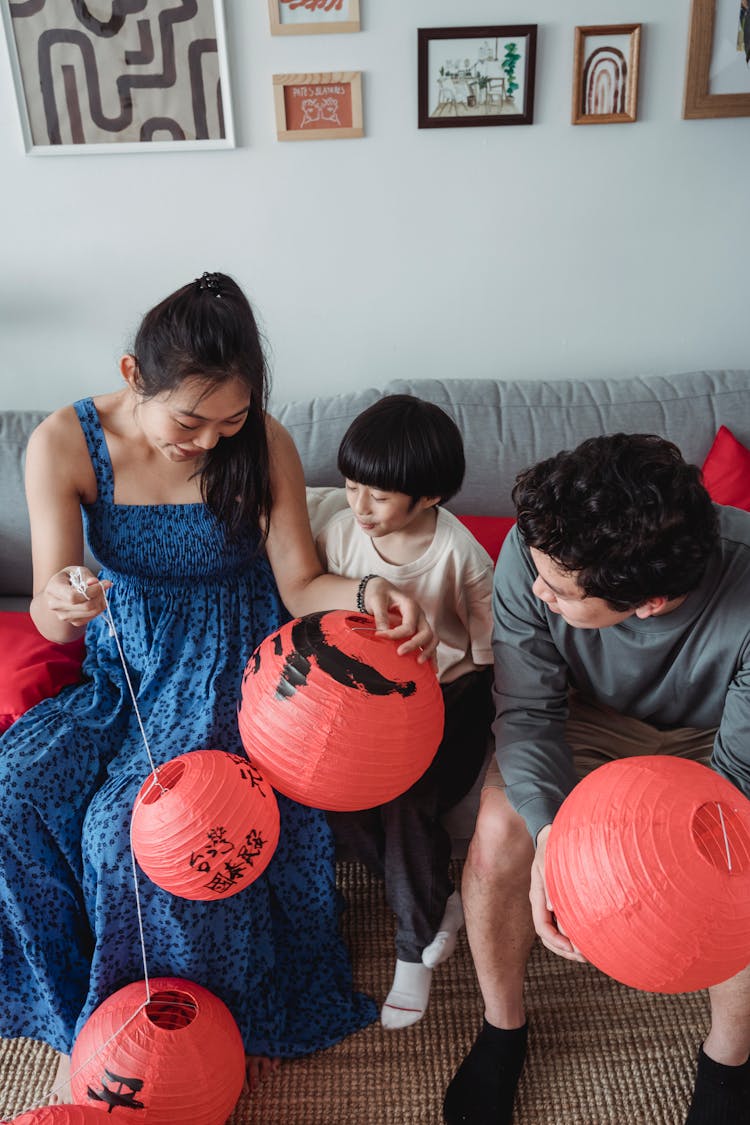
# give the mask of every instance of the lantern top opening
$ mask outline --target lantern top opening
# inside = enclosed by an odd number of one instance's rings
[[[692,837],[699,851],[717,871],[738,875],[746,873],[750,868],[750,835],[742,819],[735,810],[726,802],[713,801],[704,803],[696,809],[690,826]]]
[[[196,1000],[186,992],[178,990],[166,990],[155,992],[146,1006],[145,1011],[146,1016],[153,1025],[162,1030],[173,1031],[183,1030],[193,1022],[198,1013],[198,1006]]]
[[[157,778],[141,799],[143,804],[154,804],[164,796],[166,791],[174,789],[185,772],[185,764],[179,758],[162,765],[157,771]]]

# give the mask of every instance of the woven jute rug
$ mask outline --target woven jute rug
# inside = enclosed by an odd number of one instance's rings
[[[516,1125],[683,1125],[689,1099],[698,1047],[706,1032],[708,1016],[707,994],[664,996],[640,993],[615,983],[589,966],[566,962],[537,946],[530,962],[527,991],[531,1035],[529,1053],[517,1100]],[[409,1030],[386,1032],[377,1023],[330,1049],[306,1059],[283,1063],[252,1097],[243,1097],[231,1118],[231,1125],[441,1125],[443,1091],[480,1027],[482,1006],[464,933],[454,957],[436,971],[427,1017]],[[340,885],[349,905],[342,922],[353,956],[356,985],[382,1002],[390,984],[394,965],[393,922],[380,886],[358,863],[339,864]],[[0,1113],[10,1117],[30,1105],[54,1084],[55,1057],[49,1048],[27,1040],[0,1041]]]

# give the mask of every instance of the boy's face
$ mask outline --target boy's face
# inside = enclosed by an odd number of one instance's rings
[[[373,539],[419,526],[424,511],[435,506],[439,498],[421,498],[415,502],[408,494],[397,492],[388,492],[371,486],[363,485],[347,479],[345,483],[347,500],[362,531]]]

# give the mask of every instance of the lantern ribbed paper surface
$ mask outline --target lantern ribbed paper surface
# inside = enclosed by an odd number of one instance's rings
[[[372,616],[343,611],[309,615],[290,622],[261,642],[245,670],[239,713],[239,730],[245,748],[274,788],[307,806],[336,811],[350,811],[382,805],[405,791],[428,769],[442,737],[444,722],[443,698],[432,666],[418,663],[415,654],[398,656],[396,641],[376,635]]]
[[[133,983],[113,994],[92,1013],[79,1034],[72,1053],[72,1090],[75,1103],[97,1107],[117,1120],[139,1122],[143,1125],[224,1125],[242,1091],[245,1073],[245,1053],[239,1030],[227,1006],[206,989],[183,979],[169,977],[150,980],[151,1000],[147,1006],[130,1019],[147,998],[145,981]]]
[[[103,1119],[99,1110],[90,1107],[79,1105],[53,1105],[43,1107],[23,1114],[13,1119],[11,1125],[102,1125]]]
[[[134,805],[131,830],[133,850],[142,869],[155,884],[177,896],[195,900],[220,900],[239,892],[262,873],[272,857],[279,838],[279,810],[272,787],[246,758],[216,750],[199,750],[182,755],[159,767],[157,785],[152,774],[144,781]]]
[[[588,960],[612,978],[638,989],[666,993],[691,992],[725,981],[750,963],[750,803],[732,783],[698,762],[666,756],[645,756],[610,762],[587,775],[566,798],[552,825],[546,852],[546,887],[561,929]]]

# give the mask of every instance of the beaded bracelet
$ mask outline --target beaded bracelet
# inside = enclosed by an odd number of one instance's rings
[[[365,602],[365,593],[367,585],[372,578],[379,577],[373,574],[368,574],[361,579],[358,586],[356,597],[356,608],[358,612],[365,614],[367,613]]]

